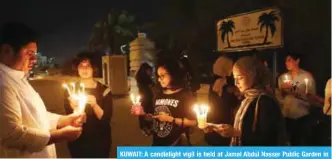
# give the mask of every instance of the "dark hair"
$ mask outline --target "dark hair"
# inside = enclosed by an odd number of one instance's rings
[[[174,88],[183,88],[185,83],[184,79],[185,75],[179,64],[177,60],[169,59],[165,59],[159,63],[158,68],[162,67],[167,70],[169,74],[171,77],[171,81],[170,85]]]
[[[15,22],[12,22],[2,25],[0,35],[0,45],[5,44],[6,44],[10,45],[13,49],[15,54],[24,46],[31,42],[36,42],[37,44],[37,33],[33,30],[27,26],[21,23]]]
[[[292,59],[297,60],[302,58],[302,55],[297,53],[293,53],[291,52],[286,55],[292,58]]]
[[[181,59],[180,57],[179,63],[180,61],[180,65],[181,63],[183,67],[183,71],[186,73],[189,73],[190,76],[194,75],[193,74],[193,72],[190,64],[188,58],[184,57],[182,57]]]
[[[136,74],[135,78],[139,86],[140,85],[148,85],[153,83],[151,78],[150,75],[149,76],[146,72],[149,70],[152,70],[152,68],[149,64],[145,63],[142,63],[140,66],[140,67],[137,73]]]
[[[189,58],[183,57],[179,59],[180,64],[184,67],[181,69],[183,69],[185,76],[185,85],[187,89],[188,87],[191,91],[195,92],[200,88],[200,84],[198,82],[196,78],[196,75],[193,70],[188,59]]]
[[[88,60],[90,63],[93,70],[93,77],[97,77],[98,75],[98,68],[97,61],[95,59],[94,53],[92,52],[82,52],[78,53],[74,61],[74,65],[75,69],[74,73],[75,72],[77,73],[76,75],[78,76],[78,67],[80,63],[86,60]]]

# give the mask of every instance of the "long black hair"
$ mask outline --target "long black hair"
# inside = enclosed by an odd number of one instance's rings
[[[90,63],[93,70],[93,77],[98,77],[99,75],[99,71],[100,67],[98,67],[101,62],[98,59],[98,57],[94,52],[82,51],[83,52],[79,52],[74,59],[73,62],[74,75],[79,76],[78,73],[78,67],[81,62],[88,60]]]
[[[153,83],[151,76],[147,74],[147,71],[150,70],[152,71],[153,70],[151,66],[150,65],[146,63],[142,63],[137,73],[136,74],[135,78],[139,86],[140,85],[149,85]]]
[[[177,88],[184,88],[185,84],[185,82],[184,80],[185,74],[183,70],[180,66],[178,61],[173,59],[167,59],[163,60],[159,63],[158,68],[162,67],[162,68],[166,69],[169,74],[171,76],[171,80],[170,83],[172,89]]]

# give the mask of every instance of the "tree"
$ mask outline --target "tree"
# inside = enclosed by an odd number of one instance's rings
[[[267,39],[269,35],[269,29],[270,29],[272,37],[273,37],[276,31],[276,30],[275,22],[280,20],[279,19],[275,12],[276,11],[272,11],[268,13],[263,13],[260,17],[259,15],[258,21],[258,25],[260,25],[260,30],[261,32],[264,27],[265,27],[265,32],[266,30],[265,37],[263,43],[263,44],[267,44]]]
[[[221,32],[221,37],[223,42],[225,42],[225,36],[226,38],[229,49],[231,47],[229,39],[229,33],[232,33],[233,35],[233,29],[235,29],[234,22],[231,20],[227,20],[229,21],[223,21],[219,29]]]
[[[134,32],[135,32],[136,27],[134,23],[134,16],[130,15],[129,15],[127,11],[115,12],[117,11],[113,10],[106,16],[108,17],[98,22],[94,25],[94,29],[91,40],[90,39],[89,47],[91,51],[103,51],[107,50],[112,54],[118,52],[120,52],[120,46],[131,41],[135,36]]]

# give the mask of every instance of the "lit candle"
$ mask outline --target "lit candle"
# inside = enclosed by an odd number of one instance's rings
[[[73,94],[76,94],[75,83],[71,83],[72,89]]]
[[[288,75],[285,75],[284,83],[286,83],[290,82]]]
[[[135,95],[133,94],[130,95],[131,99],[131,100],[134,106],[136,104],[135,99]]]
[[[143,109],[142,108],[140,104],[140,99],[142,98],[138,95],[139,96],[136,96],[133,94],[130,95],[131,99],[132,103],[133,103],[132,108],[133,109],[135,114],[138,115],[140,114]]]
[[[305,94],[309,93],[308,92],[308,81],[310,81],[306,78],[304,79],[305,83]]]
[[[87,100],[86,95],[81,92],[82,93],[78,94],[78,113],[83,114],[84,113]]]
[[[71,89],[69,88],[67,84],[63,84],[62,86],[67,90],[70,96],[73,100],[77,101],[78,106],[76,110],[74,110],[74,114],[75,113],[81,114],[84,113],[87,100],[87,96],[85,94],[85,86],[82,82],[80,85],[81,88],[80,88],[77,92],[75,88],[75,84],[74,82],[69,85],[71,85]]]
[[[141,97],[138,95],[136,98],[136,104],[139,104],[140,102]]]
[[[62,84],[63,88],[65,88],[71,97],[72,95],[72,94],[67,84],[63,84],[63,86]]]
[[[85,84],[84,83],[80,83],[80,85],[82,89],[82,93],[85,93]]]
[[[201,129],[206,127],[207,123],[207,115],[209,108],[207,105],[199,105],[195,104],[194,106],[194,110],[196,114],[198,124],[198,128],[202,128]]]

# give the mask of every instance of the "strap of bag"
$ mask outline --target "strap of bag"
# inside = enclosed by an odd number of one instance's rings
[[[190,129],[189,128],[185,130],[185,135],[187,139],[187,144],[188,146],[192,146],[190,139]]]

